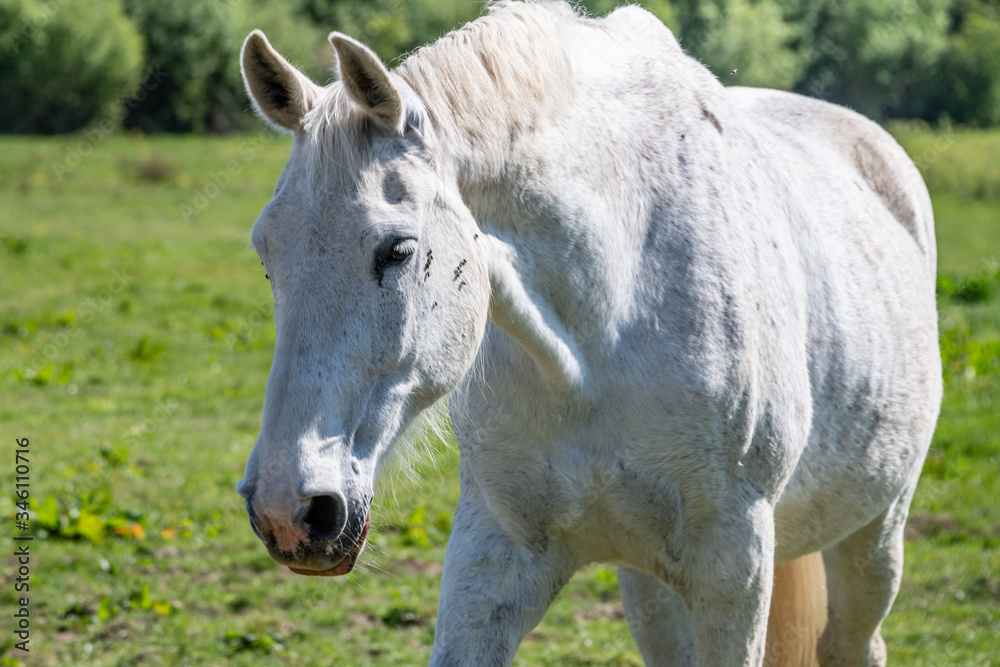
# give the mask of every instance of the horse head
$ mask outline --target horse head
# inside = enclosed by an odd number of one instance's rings
[[[340,79],[326,87],[317,86],[272,49],[262,32],[256,31],[245,40],[240,60],[247,92],[263,119],[294,136],[292,153],[273,196],[253,227],[252,240],[272,284],[276,325],[275,355],[267,382],[261,430],[239,486],[253,528],[275,560],[304,575],[342,575],[352,570],[366,539],[376,476],[398,437],[416,416],[457,384],[473,362],[485,327],[490,296],[486,252],[478,240],[476,223],[462,199],[451,164],[440,148],[430,116],[417,94],[367,47],[337,32],[329,36],[338,60]]]

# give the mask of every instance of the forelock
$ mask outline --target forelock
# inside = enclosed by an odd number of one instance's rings
[[[362,109],[351,100],[340,81],[328,85],[314,107],[302,120],[302,129],[296,138],[310,179],[317,187],[342,178],[355,176],[376,161],[374,146],[373,124]]]

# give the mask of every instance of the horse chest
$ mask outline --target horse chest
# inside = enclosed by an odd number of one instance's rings
[[[484,391],[466,391],[452,397],[452,419],[462,455],[463,479],[474,479],[477,489],[507,532],[529,551],[545,550],[556,536],[583,562],[601,561],[656,570],[663,561],[673,562],[684,549],[683,522],[687,516],[714,514],[716,499],[727,497],[727,487],[740,483],[734,466],[729,464],[728,444],[713,441],[713,411],[687,410],[685,420],[661,412],[659,421],[640,415],[643,401],[630,401],[633,411],[624,410],[617,401],[604,401],[600,409],[580,414],[534,397],[526,386],[518,396],[493,393],[489,401],[483,400]],[[684,445],[685,434],[696,428],[702,436],[693,444]]]
[[[612,454],[595,455],[573,445],[558,445],[529,451],[477,452],[463,446],[463,469],[474,475],[477,488],[506,532],[527,551],[545,552],[554,541],[568,546],[576,559],[585,562],[648,564],[651,570],[662,553],[681,540],[678,523],[684,515],[680,490],[667,478],[649,470],[636,475],[635,462],[627,464]]]

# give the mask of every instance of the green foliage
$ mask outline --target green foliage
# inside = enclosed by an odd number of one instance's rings
[[[315,24],[329,30],[336,30],[350,35],[366,43],[387,62],[391,62],[420,45],[434,40],[446,32],[478,17],[482,11],[483,3],[461,0],[375,0],[363,2],[349,2],[334,0],[301,0],[299,7],[302,14]]]
[[[915,122],[889,124],[888,129],[906,150],[920,170],[929,189],[964,199],[1000,200],[1000,161],[997,157],[1000,153],[1000,133],[974,129],[956,129],[948,122],[941,123],[939,132],[931,133],[925,123]]]
[[[981,0],[958,0],[952,4],[952,27],[946,52],[931,70],[925,84],[909,109],[912,115],[934,120],[943,115],[959,121],[985,127],[1000,122],[1000,3]]]
[[[158,360],[162,355],[167,346],[161,342],[152,341],[148,335],[145,335],[140,338],[132,349],[128,352],[128,358],[138,362],[148,363]]]
[[[87,475],[81,478],[80,491],[74,495],[56,497],[48,496],[41,500],[36,497],[31,499],[31,514],[39,537],[46,539],[86,540],[94,544],[113,538],[141,541],[145,539],[144,517],[142,512],[132,509],[122,509],[114,504],[113,472],[124,467],[129,451],[124,448],[113,450],[107,446],[98,450],[101,461],[86,465]]]
[[[398,605],[390,608],[380,619],[387,627],[394,629],[396,628],[420,624],[424,620],[416,608],[406,605]]]
[[[951,0],[914,0],[902,3],[895,0],[843,0],[838,2],[808,2],[796,6],[802,48],[810,51],[810,62],[805,77],[795,86],[798,91],[847,105],[877,119],[893,113],[920,85],[946,48],[947,10]]]
[[[786,89],[791,89],[800,79],[807,64],[808,51],[796,48],[797,27],[793,23],[786,21],[780,4],[774,0],[717,0],[710,2],[695,2],[691,0],[680,0],[674,4],[680,8],[680,38],[682,46],[692,55],[701,60],[725,83]]]
[[[316,29],[296,19],[282,5],[255,0],[177,0],[169,3],[156,0],[125,0],[127,11],[142,31],[148,47],[147,65],[162,78],[148,86],[127,117],[126,124],[147,132],[226,131],[248,127],[253,121],[242,86],[238,58],[240,45],[251,29],[258,27],[267,30],[278,47],[294,61],[303,56],[306,70],[315,71],[313,55],[320,37]]]
[[[5,236],[0,239],[0,248],[2,248],[4,252],[14,255],[23,255],[27,250],[30,242],[26,239],[13,236]]]
[[[233,79],[230,63],[234,56],[230,44],[228,23],[229,5],[224,2],[206,2],[202,0],[179,0],[168,2],[153,0],[125,0],[128,14],[140,28],[147,44],[149,67],[163,77],[135,106],[127,119],[127,125],[147,131],[203,131],[207,129],[224,129],[229,117],[226,112],[239,107],[237,81]]]
[[[95,0],[0,0],[0,80],[7,102],[0,110],[0,132],[67,132],[107,120],[100,130],[106,134],[123,116],[126,126],[146,132],[220,132],[247,129],[255,123],[242,87],[238,59],[240,45],[251,29],[262,28],[276,48],[321,85],[329,80],[334,57],[325,37],[331,29],[347,33],[370,45],[388,63],[394,63],[414,49],[479,16],[485,9],[479,0],[295,0],[289,4],[259,0]],[[1000,7],[994,0],[680,0],[642,0],[638,3],[666,22],[688,52],[706,64],[724,83],[789,89],[848,105],[876,119],[905,117],[988,126],[1000,121]],[[596,16],[605,15],[623,0],[580,0],[579,7]]]
[[[737,72],[735,80],[742,85],[790,89],[799,81],[807,63],[805,53],[792,49],[791,44],[796,32],[795,27],[782,19],[780,8],[776,3],[741,0],[729,0],[724,17],[716,18],[703,46],[706,64],[725,79],[734,68]]]
[[[226,654],[230,656],[245,652],[261,655],[269,655],[275,651],[282,651],[285,647],[285,639],[279,635],[267,634],[260,626],[246,632],[230,631],[226,632],[222,639]]]
[[[641,0],[630,4],[636,4],[651,12],[673,30],[679,29],[679,22],[677,16],[677,10],[674,3],[669,0]],[[620,0],[582,0],[578,4],[592,16],[603,16],[612,11],[617,7],[623,4]]]
[[[110,595],[102,595],[96,604],[77,602],[62,611],[60,615],[63,625],[78,625],[82,622],[96,628],[100,627],[110,621],[130,611],[153,611],[158,614],[168,615],[174,612],[174,606],[169,602],[155,600],[151,594],[148,584],[144,583],[137,588],[132,590],[124,597],[114,597]]]
[[[429,542],[425,522],[425,507],[422,505],[418,505],[407,519],[404,535],[404,541],[407,545],[416,546],[428,546]]]
[[[958,301],[969,303],[988,300],[995,292],[1000,281],[1000,269],[995,268],[991,271],[986,271],[979,275],[971,277],[958,277],[951,275],[939,275],[937,282],[937,291],[939,295]]]
[[[291,10],[292,4],[277,3],[266,0],[228,0],[232,12],[230,19],[232,25],[231,50],[228,55],[230,65],[233,69],[233,77],[240,81],[239,64],[236,57],[244,39],[254,29],[262,29],[276,49],[293,64],[318,83],[323,84],[328,82],[334,63],[332,47],[327,41],[328,34],[335,26],[312,23],[300,13]],[[240,82],[243,110],[247,109],[248,105]]]
[[[963,323],[954,325],[941,331],[941,349],[945,378],[952,381],[990,375],[1000,378],[1000,339],[977,339],[968,325]],[[984,301],[987,297],[979,297],[976,301]]]
[[[142,66],[142,42],[132,23],[123,15],[120,0],[0,0],[0,88],[3,92],[3,103],[0,107],[0,132],[19,133],[66,133],[99,123],[104,129],[114,126],[120,118],[122,100],[133,92],[139,83]]]

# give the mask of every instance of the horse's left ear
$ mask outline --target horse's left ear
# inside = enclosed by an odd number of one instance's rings
[[[346,90],[353,100],[382,125],[402,134],[404,127],[404,113],[402,97],[390,78],[388,70],[375,53],[365,45],[341,33],[334,32],[328,37],[337,54],[340,74]]]

